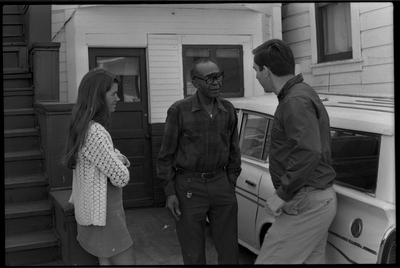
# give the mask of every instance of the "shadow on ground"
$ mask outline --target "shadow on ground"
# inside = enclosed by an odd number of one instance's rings
[[[127,226],[134,242],[136,265],[183,265],[180,246],[176,233],[174,220],[169,214],[166,208],[160,208],[130,209],[125,210]],[[217,257],[211,232],[208,226],[206,229],[206,254],[207,264],[218,264]],[[256,255],[239,245],[239,264],[254,264]]]

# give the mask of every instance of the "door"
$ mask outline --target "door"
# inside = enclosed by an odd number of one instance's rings
[[[130,181],[128,185],[123,188],[123,197],[124,207],[132,207],[152,205],[154,201],[153,194],[151,143],[149,131],[148,108],[147,79],[146,74],[145,49],[115,48],[89,48],[89,68],[101,67],[120,77],[121,81],[118,90],[119,101],[116,109],[112,116],[112,121],[109,127],[109,131],[113,139],[114,145],[118,150],[128,158],[131,164],[129,168],[130,174]]]
[[[242,158],[242,171],[237,180],[237,185],[236,189],[238,204],[238,232],[240,241],[252,248],[256,248],[256,218],[258,209],[260,184],[264,171],[264,164],[268,155],[265,151],[267,148],[266,142],[267,131],[269,123],[269,119],[263,115],[247,112],[243,112],[241,125],[240,138],[240,147]]]

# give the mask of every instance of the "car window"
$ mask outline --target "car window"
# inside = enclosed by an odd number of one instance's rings
[[[378,168],[378,156],[380,140],[380,136],[375,134],[359,133],[353,131],[336,129],[331,129],[332,141],[332,165],[337,174],[335,181],[339,184],[345,185],[356,189],[368,192],[375,192]]]
[[[260,160],[266,161],[268,157],[269,148],[270,132],[271,118],[263,115],[257,114],[244,113],[243,116],[242,129],[241,133],[242,133],[240,141],[241,151],[242,156],[253,158]]]

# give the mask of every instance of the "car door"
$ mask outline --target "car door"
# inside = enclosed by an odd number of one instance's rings
[[[266,140],[266,136],[269,120],[264,115],[244,111],[241,116],[240,139],[240,144],[242,159],[242,171],[237,181],[236,191],[238,203],[238,230],[240,242],[251,248],[254,248],[256,241],[256,235],[255,228],[259,199],[258,195],[259,193],[260,182],[264,172],[263,166],[267,157],[264,153],[264,151]]]

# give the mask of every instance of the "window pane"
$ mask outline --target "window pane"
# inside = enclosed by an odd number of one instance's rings
[[[243,156],[247,156],[258,159],[262,159],[262,155],[263,151],[266,132],[268,125],[268,119],[257,115],[246,114],[244,118],[244,122],[245,124],[242,132],[243,133],[243,138],[241,142],[241,153]]]
[[[119,76],[121,80],[118,91],[118,97],[124,102],[141,102],[140,82],[139,61],[139,57],[96,57],[96,66],[107,70],[114,74]]]
[[[342,130],[332,130],[332,165],[336,172],[337,173],[336,182],[361,190],[369,192],[374,192],[376,187],[377,174],[378,170],[378,154],[380,137],[376,135],[357,133],[352,131]]]
[[[321,8],[322,13],[323,25],[324,50],[324,54],[327,55],[350,51],[352,50],[351,26],[350,13],[350,3],[341,2],[328,5]]]
[[[189,96],[196,92],[196,88],[194,87],[192,83],[192,79],[190,75],[190,72],[192,64],[199,59],[204,58],[210,58],[210,50],[208,49],[200,49],[195,48],[191,49],[187,49],[186,52],[184,59],[186,68],[186,85],[187,93],[186,91],[187,96]]]
[[[237,85],[240,85],[240,74],[241,70],[240,61],[240,51],[237,49],[217,49],[216,54],[218,65],[221,71],[225,71],[225,77],[222,86],[221,93],[236,93],[240,92],[240,87]]]

